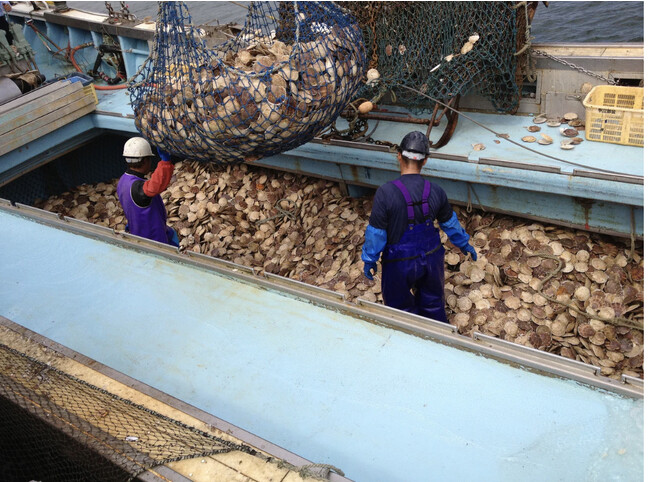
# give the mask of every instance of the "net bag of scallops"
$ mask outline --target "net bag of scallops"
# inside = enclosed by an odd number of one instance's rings
[[[187,6],[182,2],[160,2],[155,36],[151,54],[128,87],[138,131],[155,146],[181,157],[218,163],[236,163],[248,158],[266,157],[292,149],[309,141],[334,122],[353,97],[360,84],[366,59],[362,34],[354,17],[332,2],[251,2],[243,30],[235,37],[212,47],[207,46],[205,31],[193,26]]]

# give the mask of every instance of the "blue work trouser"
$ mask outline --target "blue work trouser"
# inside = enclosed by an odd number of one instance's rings
[[[441,244],[438,230],[430,220],[425,223],[416,225],[410,225],[398,243],[386,246],[382,258],[382,294],[385,305],[433,319],[444,322],[448,322],[445,310],[444,283],[444,248]]]

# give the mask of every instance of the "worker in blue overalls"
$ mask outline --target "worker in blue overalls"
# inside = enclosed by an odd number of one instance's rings
[[[429,156],[429,141],[423,133],[415,131],[406,135],[401,142],[397,156],[400,167],[401,177],[380,187],[376,192],[362,250],[365,276],[372,280],[377,270],[377,262],[382,253],[382,293],[385,305],[444,322],[448,322],[445,310],[444,285],[444,249],[441,244],[438,228],[434,224],[435,219],[453,243],[465,254],[470,254],[473,260],[477,259],[476,251],[469,243],[470,237],[461,226],[442,188],[419,175]]]

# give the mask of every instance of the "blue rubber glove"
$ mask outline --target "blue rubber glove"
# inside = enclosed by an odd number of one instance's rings
[[[167,225],[166,230],[168,240],[168,244],[173,245],[171,246],[179,247],[179,239],[176,231],[172,228],[168,226]]]
[[[365,234],[365,240],[362,249],[362,254],[361,259],[365,262],[372,262],[376,263],[379,259],[380,255],[387,243],[387,234],[386,230],[376,228],[369,224],[366,229]]]
[[[387,242],[387,231],[376,228],[369,224],[366,229],[365,234],[365,240],[362,249],[362,254],[361,258],[364,263],[364,275],[370,280],[374,279],[373,274],[377,274],[377,262]]]
[[[477,261],[477,254],[474,248],[469,243],[470,237],[461,226],[455,212],[453,212],[452,217],[447,221],[440,224],[441,229],[446,233],[452,243],[460,249],[463,254],[470,254],[473,260]]]
[[[171,161],[171,157],[170,154],[165,151],[164,151],[159,148],[157,148],[157,151],[162,162],[163,161],[167,162]]]
[[[365,262],[364,265],[364,274],[369,280],[373,280],[374,279],[373,275],[376,274],[377,270],[377,263],[375,262]]]

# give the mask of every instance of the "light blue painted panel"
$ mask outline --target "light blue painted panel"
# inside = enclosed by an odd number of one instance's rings
[[[541,192],[597,199],[624,204],[643,205],[643,185],[634,184],[576,176],[564,175],[535,170],[479,164],[463,161],[436,159],[434,153],[422,171],[424,175],[441,178]],[[295,157],[296,161],[313,160],[344,164],[356,167],[360,174],[364,168],[368,168],[370,172],[381,169],[399,173],[395,153],[354,149],[337,146],[310,143],[287,152],[270,158],[271,162],[292,162],[286,157]],[[361,175],[358,182],[363,182]]]
[[[549,135],[555,140],[552,145],[527,144],[520,140],[525,135],[531,135],[524,127],[532,125],[532,116],[524,115],[500,115],[472,112],[462,112],[466,116],[498,133],[507,134],[510,139],[535,151],[567,161],[629,174],[643,175],[643,148],[591,141],[583,142],[572,150],[566,151],[560,148],[560,141],[567,138],[560,135],[560,127],[553,128],[541,123],[541,132],[531,134],[539,138],[541,133]],[[439,155],[456,155],[471,159],[486,158],[494,158],[523,163],[559,167],[566,172],[571,172],[577,167],[566,162],[557,161],[515,145],[483,128],[463,116],[459,116],[458,124],[452,137],[448,144],[432,152],[432,157]],[[372,134],[374,140],[389,141],[398,144],[406,133],[413,130],[426,131],[427,126],[385,121],[381,121]],[[431,140],[438,140],[446,125],[443,121],[440,126],[432,129]],[[486,148],[481,151],[475,151],[472,145],[476,143],[483,143]],[[338,119],[337,127],[341,129],[348,127],[347,122]],[[390,110],[408,112],[396,106],[390,106]],[[377,121],[369,120],[369,129],[373,129]],[[580,132],[578,137],[585,138],[585,132]],[[413,117],[427,117],[421,115]]]
[[[51,228],[0,210],[0,272],[0,314],[34,331],[315,462],[334,464],[357,481],[412,481],[435,480],[490,481],[556,481],[611,480],[640,481],[643,477],[643,400],[634,400],[564,380],[542,376],[468,352],[376,325],[272,291],[177,262]]]

